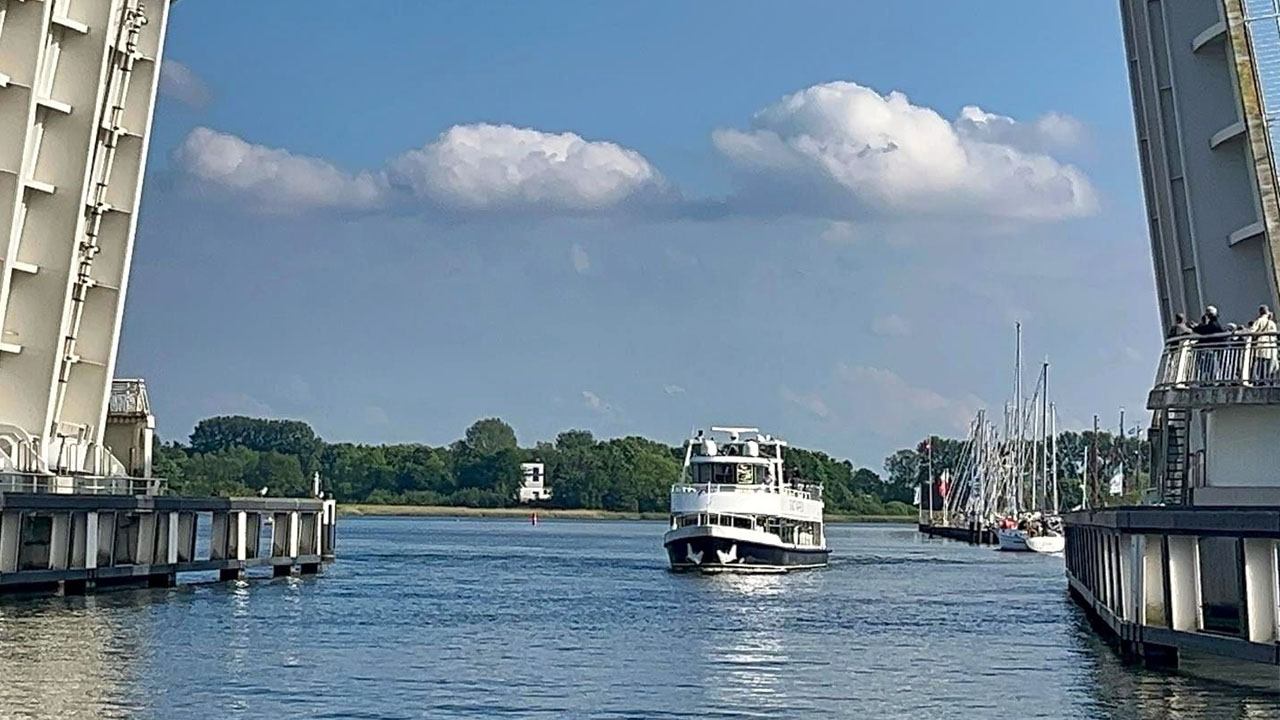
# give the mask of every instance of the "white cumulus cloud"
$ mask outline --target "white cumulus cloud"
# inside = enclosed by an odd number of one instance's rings
[[[179,166],[202,183],[249,198],[259,209],[284,212],[324,208],[366,210],[402,204],[461,213],[506,212],[603,212],[632,201],[641,202],[665,197],[666,182],[640,153],[609,142],[589,141],[573,133],[550,133],[504,125],[456,125],[422,148],[406,152],[381,169],[348,174],[325,160],[248,142],[236,136],[202,127],[193,130],[175,153]],[[575,267],[586,255],[574,253]]]
[[[550,133],[507,125],[475,124],[453,126],[423,148],[405,153],[390,165],[393,179],[408,186],[418,197],[461,210],[522,209],[590,211],[608,208],[646,192],[661,190],[661,176],[641,154],[610,142],[589,141],[573,133]]]
[[[713,143],[738,173],[751,199],[772,198],[774,203],[809,204],[808,210],[837,218],[872,213],[894,216],[973,215],[1005,219],[1045,221],[1088,215],[1096,211],[1096,194],[1083,172],[1040,151],[1047,144],[1062,144],[1078,131],[1078,124],[1062,116],[1046,116],[1029,127],[971,106],[952,122],[931,108],[915,105],[901,92],[881,93],[851,82],[834,82],[806,88],[756,113],[749,130],[721,129],[713,133]]]
[[[212,93],[204,81],[186,65],[175,60],[165,59],[162,64],[158,90],[165,96],[171,97],[190,107],[198,109],[206,107],[212,101]]]
[[[245,197],[262,210],[284,212],[324,208],[361,210],[378,207],[386,201],[385,181],[373,173],[349,174],[322,160],[247,142],[237,136],[198,126],[189,134],[176,153],[177,160],[186,171],[198,180]]]
[[[961,135],[976,141],[1006,145],[1030,152],[1046,152],[1073,147],[1083,142],[1086,133],[1083,124],[1074,118],[1058,113],[1048,113],[1030,122],[1022,123],[1010,117],[988,112],[977,106],[965,106],[954,124]]]
[[[855,242],[857,238],[857,232],[854,224],[847,221],[833,221],[828,223],[824,229],[820,234],[820,238],[826,242],[837,245],[846,245]]]
[[[857,407],[875,419],[876,431],[887,436],[896,436],[903,442],[910,440],[910,434],[923,432],[964,433],[972,417],[984,404],[974,395],[948,396],[926,387],[914,385],[892,370],[873,366],[840,364],[836,371],[836,393],[844,397],[851,407]]]
[[[584,406],[590,410],[601,415],[609,416],[616,413],[616,408],[595,393],[589,390],[582,390],[581,396]]]
[[[832,416],[832,412],[823,398],[815,394],[808,394],[798,393],[784,386],[779,390],[783,400],[790,404],[800,408],[819,420],[829,420]]]

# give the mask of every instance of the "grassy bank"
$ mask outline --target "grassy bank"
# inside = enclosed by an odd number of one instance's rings
[[[339,504],[339,515],[348,516],[445,517],[468,518],[527,518],[533,510],[526,508],[476,508],[445,506],[412,505],[352,504]],[[545,519],[628,520],[666,520],[668,516],[666,512],[654,513],[620,512],[601,510],[575,509],[537,509],[539,517]],[[827,521],[834,523],[872,522],[879,523],[915,523],[915,516],[887,516],[827,515]]]
[[[829,523],[874,523],[897,524],[916,524],[918,518],[914,515],[862,515],[840,514],[827,514],[824,519]]]

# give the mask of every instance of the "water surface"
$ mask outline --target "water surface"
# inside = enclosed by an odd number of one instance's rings
[[[782,576],[706,577],[666,573],[659,523],[548,521],[539,525],[497,520],[358,518],[340,524],[340,560],[321,577],[103,594],[96,597],[10,601],[0,606],[0,718],[913,718],[1280,718],[1280,697],[1124,665],[1088,632],[1083,616],[1067,599],[1060,558],[1005,554],[946,541],[921,539],[910,527],[832,525],[828,534],[834,553],[830,569]]]

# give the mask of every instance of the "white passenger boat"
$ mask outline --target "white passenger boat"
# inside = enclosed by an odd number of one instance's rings
[[[685,444],[685,458],[681,481],[671,489],[671,526],[663,538],[672,571],[731,572],[777,572],[826,566],[830,551],[826,547],[821,486],[790,478],[784,470],[784,441],[764,435],[754,428],[713,427],[709,434],[700,431]]]

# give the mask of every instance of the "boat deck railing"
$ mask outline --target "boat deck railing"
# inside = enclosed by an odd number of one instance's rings
[[[672,493],[706,494],[723,493],[759,493],[780,494],[801,499],[815,500],[821,500],[821,488],[817,486],[804,486],[797,488],[785,487],[780,490],[772,485],[761,483],[754,484],[677,484],[672,486]]]
[[[1171,390],[1234,387],[1280,387],[1280,334],[1238,332],[1209,336],[1186,336],[1169,339],[1162,354],[1154,384],[1155,390]]]
[[[123,476],[73,476],[69,477],[38,474],[0,472],[0,493],[60,494],[83,495],[117,495],[150,496],[167,494],[167,481],[159,478],[142,478]]]

